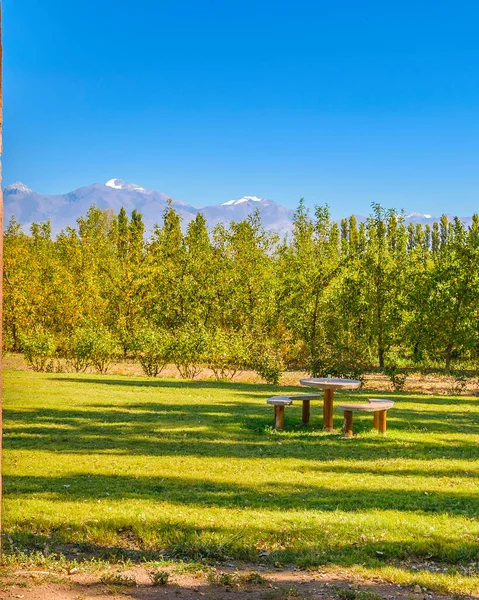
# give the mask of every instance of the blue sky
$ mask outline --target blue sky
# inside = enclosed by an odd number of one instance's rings
[[[117,176],[196,205],[214,204],[245,195],[268,197],[293,208],[301,196],[311,205],[329,203],[335,216],[367,211],[371,203],[435,214],[446,211],[465,216],[479,210],[479,61],[479,2],[404,1],[233,1],[89,0],[77,3],[60,0],[3,0],[4,50],[4,184],[20,180],[41,193],[60,193]]]

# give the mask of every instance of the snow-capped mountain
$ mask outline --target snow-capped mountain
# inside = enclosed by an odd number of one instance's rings
[[[412,219],[429,219],[433,218],[431,215],[427,214],[423,214],[415,212],[412,212],[405,215],[405,219],[411,220]]]
[[[230,206],[242,204],[246,202],[261,202],[265,200],[256,196],[245,196],[241,198],[236,200],[232,200],[222,203],[221,206]]]
[[[74,226],[78,218],[85,215],[89,208],[94,204],[102,209],[109,209],[117,213],[123,206],[129,214],[134,208],[141,212],[147,230],[152,230],[154,225],[161,222],[169,196],[160,192],[146,189],[139,185],[114,177],[103,184],[92,184],[62,195],[44,195],[37,193],[21,182],[15,183],[4,188],[4,216],[7,224],[12,215],[27,231],[33,222],[42,222],[50,219],[53,233],[56,234],[67,226]],[[258,208],[265,228],[284,234],[292,229],[292,211],[270,200],[252,196],[246,196],[238,200],[229,201],[220,206],[208,206],[200,208],[172,199],[173,205],[181,217],[184,229],[199,211],[204,214],[210,228],[221,222],[227,225],[232,221],[241,221]]]
[[[126,182],[120,179],[115,178],[110,180],[105,183],[106,186],[115,189],[132,191],[136,191],[144,193],[148,193],[146,189],[136,184]]]
[[[411,212],[404,215],[404,219],[406,223],[421,224],[423,225],[428,224],[432,225],[434,222],[439,220],[438,218],[433,216],[429,214],[424,214],[416,212]]]
[[[54,235],[67,226],[74,226],[78,218],[85,215],[90,207],[95,203],[99,208],[113,210],[116,214],[123,206],[129,214],[134,208],[141,212],[147,230],[151,231],[156,223],[161,223],[162,218],[169,196],[158,191],[146,189],[136,184],[113,178],[102,184],[92,184],[62,195],[44,195],[37,193],[21,182],[16,182],[4,188],[4,215],[6,224],[13,215],[27,231],[33,222],[39,223],[50,219]],[[182,218],[182,222],[184,229],[199,211],[204,214],[209,226],[213,227],[220,222],[227,226],[231,221],[241,221],[258,209],[265,229],[284,235],[292,230],[293,211],[269,199],[251,195],[228,201],[218,205],[199,208],[173,199],[173,205]],[[412,212],[404,216],[406,223],[432,224],[440,219],[428,214]],[[471,221],[471,217],[461,219],[467,226]],[[365,221],[365,216],[357,215],[357,221]]]
[[[35,193],[31,189],[21,182],[16,182],[4,188],[4,193],[11,194],[9,195],[15,194],[26,193],[24,194]]]
[[[33,222],[42,222],[50,219],[53,233],[57,233],[68,225],[74,226],[78,218],[86,214],[91,205],[95,204],[102,209],[109,209],[118,212],[122,206],[130,213],[135,208],[141,212],[147,228],[151,229],[155,223],[159,222],[167,205],[168,196],[156,191],[146,190],[140,186],[117,179],[113,179],[104,184],[95,184],[83,187],[68,193],[60,195],[42,195],[32,190],[20,182],[4,188],[4,215],[6,224],[12,215],[27,231]],[[173,200],[173,204],[185,222],[189,222],[195,215],[198,209]]]
[[[228,201],[217,206],[209,206],[199,209],[205,216],[210,226],[214,226],[219,223],[223,223],[227,225],[232,221],[242,221],[255,211],[259,210],[263,224],[267,230],[274,231],[283,234],[292,231],[292,219],[293,211],[269,199],[261,198],[254,196],[245,196],[239,199]]]
[[[416,212],[410,212],[405,215],[404,218],[406,224],[412,223],[425,225],[429,224],[431,226],[436,222],[440,221],[440,216],[433,216],[429,214],[424,214]],[[470,225],[472,221],[472,217],[461,217],[460,219],[466,226]],[[454,219],[454,215],[450,214],[446,214],[450,222]]]

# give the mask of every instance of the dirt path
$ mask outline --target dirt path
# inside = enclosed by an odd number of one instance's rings
[[[289,570],[275,571],[247,569],[241,571],[224,569],[215,571],[213,578],[204,574],[194,575],[179,575],[172,572],[168,573],[168,581],[162,585],[153,585],[149,570],[142,567],[126,570],[113,569],[102,573],[75,573],[59,576],[47,571],[22,570],[14,571],[8,576],[0,578],[0,598],[7,600],[19,599],[28,600],[123,600],[127,598],[138,600],[190,600],[194,599],[217,600],[399,600],[446,600],[452,596],[444,596],[418,587],[408,588],[376,581],[364,581],[347,572],[327,573]],[[161,571],[164,578],[167,571]]]

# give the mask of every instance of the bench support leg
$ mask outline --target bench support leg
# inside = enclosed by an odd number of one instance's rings
[[[310,400],[303,400],[302,405],[302,424],[306,426],[309,422],[310,418]]]
[[[345,437],[349,437],[349,438],[353,437],[353,413],[354,412],[345,410],[344,413],[344,423],[343,432]]]
[[[276,405],[274,407],[274,412],[275,422],[274,426],[276,430],[282,431],[284,428],[284,406],[280,406]]]
[[[387,412],[388,411],[384,410],[378,412],[378,429],[379,433],[384,434],[386,434],[387,420]]]
[[[323,429],[326,431],[333,431],[333,407],[334,389],[325,389],[324,392],[323,417]]]
[[[374,412],[373,415],[373,420],[374,418],[373,424],[373,428],[377,430],[379,430],[379,412]]]

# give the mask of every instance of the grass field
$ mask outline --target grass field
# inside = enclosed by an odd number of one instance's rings
[[[129,557],[140,561],[162,556],[192,560],[241,560],[311,568],[323,565],[346,567],[401,583],[418,583],[452,592],[469,592],[479,589],[479,398],[384,394],[397,400],[389,415],[386,439],[370,431],[372,416],[355,418],[356,439],[348,440],[320,431],[322,403],[312,404],[311,428],[300,428],[300,403],[286,410],[286,432],[272,431],[272,409],[264,403],[269,395],[300,389],[240,383],[186,382],[178,380],[5,371],[4,376],[4,495],[5,547],[7,551],[57,553],[78,557],[101,556],[114,560]],[[336,394],[339,399],[360,397],[362,393]],[[341,413],[335,413],[335,424],[340,428]]]

